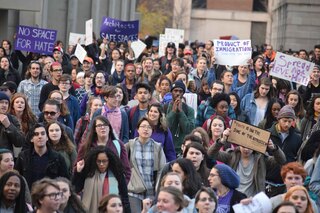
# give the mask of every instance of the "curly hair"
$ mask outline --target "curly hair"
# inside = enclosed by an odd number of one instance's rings
[[[96,161],[97,158],[99,154],[104,153],[105,153],[109,160],[108,168],[114,175],[118,181],[119,183],[120,181],[119,180],[124,177],[123,176],[124,170],[121,162],[119,157],[116,156],[113,151],[110,150],[110,149],[103,146],[98,146],[90,150],[85,159],[85,165],[82,171],[82,174],[86,177],[93,177],[98,168]]]
[[[23,113],[21,117],[21,123],[20,121],[21,126],[21,129],[24,134],[27,134],[32,124],[34,124],[37,122],[37,118],[36,117],[33,113],[28,103],[27,96],[21,93],[16,93],[11,97],[9,113],[15,116],[17,116],[17,115],[14,109],[14,103],[16,99],[21,98],[23,99],[25,103],[25,107],[23,111]]]
[[[230,104],[230,98],[228,94],[224,93],[219,93],[215,94],[212,98],[210,102],[211,102],[210,105],[214,108],[216,108],[219,102],[224,101],[226,101],[229,106]]]
[[[302,164],[298,162],[292,162],[285,164],[281,169],[281,176],[283,181],[284,181],[288,172],[292,171],[294,174],[299,175],[302,177],[303,181],[306,179],[307,175],[307,173]]]

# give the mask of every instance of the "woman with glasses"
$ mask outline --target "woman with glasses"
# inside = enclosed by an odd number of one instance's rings
[[[66,178],[62,177],[59,177],[54,180],[56,180],[58,185],[59,185],[60,190],[62,193],[61,201],[60,205],[59,210],[60,211],[64,213],[86,213],[87,211],[73,188],[73,187],[70,181]]]
[[[43,178],[43,179],[36,181],[32,186],[31,195],[33,204],[35,207],[35,211],[34,209],[33,213],[44,213],[42,212],[51,213],[56,213],[59,209],[62,196],[62,192],[60,192],[60,188],[56,181],[52,179],[47,178]]]
[[[109,148],[115,155],[121,159],[122,166],[124,167],[124,171],[127,182],[129,182],[131,174],[130,166],[129,164],[127,152],[125,148],[123,143],[115,137],[113,129],[109,121],[106,117],[102,116],[98,116],[91,122],[85,142],[80,144],[78,152],[77,162],[81,161],[84,162],[83,160],[92,148],[98,146],[103,146]]]
[[[91,213],[98,213],[99,202],[103,196],[110,194],[117,194],[121,196],[121,199],[124,206],[125,212],[130,212],[130,203],[129,205],[127,186],[123,173],[123,167],[121,166],[120,159],[109,149],[102,146],[98,146],[89,152],[84,161],[79,161],[76,166],[75,174],[73,180],[73,185],[75,185],[76,191],[77,193],[82,192],[82,201],[85,206],[89,211]]]
[[[166,162],[165,155],[162,148],[160,144],[156,142],[151,138],[152,132],[152,124],[148,118],[143,117],[137,124],[137,129],[139,136],[131,140],[126,144],[125,144],[127,151],[131,164],[131,173],[132,173],[130,181],[128,184],[129,199],[132,211],[133,212],[141,212],[142,208],[142,200],[147,198],[154,199],[155,195],[155,186],[160,173]]]
[[[158,103],[153,103],[155,104],[151,104],[148,108],[147,114],[146,114],[151,124],[152,128],[152,133],[151,138],[162,145],[164,152],[165,153],[167,162],[168,162],[172,161],[176,159],[176,153],[174,147],[172,136],[171,132],[167,125],[165,115],[162,106]],[[138,132],[136,130],[135,135],[135,136],[139,136]]]
[[[10,171],[6,173],[0,178],[0,212],[24,213],[26,213],[33,210],[32,209],[31,205],[27,204],[25,199],[25,195],[26,185],[21,175],[20,175],[16,172],[12,171]]]

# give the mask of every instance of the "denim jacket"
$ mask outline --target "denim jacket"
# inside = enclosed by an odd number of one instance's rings
[[[242,111],[249,117],[250,123],[251,124],[255,123],[254,122],[257,109],[257,107],[254,96],[254,93],[250,93],[250,94],[245,95],[241,102],[241,104],[240,106]]]

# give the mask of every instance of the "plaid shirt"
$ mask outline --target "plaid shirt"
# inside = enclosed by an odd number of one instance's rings
[[[138,198],[142,200],[148,197],[152,199],[153,198],[155,194],[154,187],[155,184],[154,179],[154,158],[153,160],[154,154],[154,145],[152,140],[150,140],[146,143],[144,145],[139,142],[139,140],[136,140],[135,145],[136,152],[135,153],[135,157],[140,174],[143,178],[143,180],[146,185],[147,189],[147,193],[141,194],[130,193],[128,194],[132,196]]]
[[[32,110],[34,114],[38,116],[40,113],[39,106],[38,108],[39,103],[41,90],[44,85],[48,83],[48,82],[41,79],[40,82],[36,83],[32,82],[30,77],[30,79],[28,79],[21,81],[17,89],[17,92],[25,94],[28,98],[28,103]]]

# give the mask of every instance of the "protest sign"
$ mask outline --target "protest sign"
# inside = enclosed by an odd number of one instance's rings
[[[18,50],[26,51],[31,52],[49,54],[51,55],[54,48],[54,44],[56,40],[57,34],[57,30],[38,28],[28,26],[24,26],[20,25],[17,29],[17,34],[15,44],[15,49]]]
[[[80,39],[79,44],[84,45],[85,43],[85,34],[81,34],[75,33],[70,32],[69,37],[69,45],[75,45],[77,44],[79,39]]]
[[[100,35],[102,38],[106,38],[110,41],[123,42],[131,41],[135,41],[138,40],[139,25],[139,21],[138,20],[132,21],[123,21],[115,19],[108,17],[103,17],[100,29]]]
[[[131,43],[131,47],[135,55],[135,58],[138,58],[143,51],[145,49],[146,45],[145,43],[138,39],[138,40]]]
[[[266,152],[267,146],[270,136],[270,132],[267,131],[240,121],[234,120],[233,121],[230,130],[230,134],[228,138],[228,142],[234,143],[239,145],[259,152],[264,154]]]
[[[176,49],[178,49],[179,43],[183,43],[184,41],[184,30],[178,29],[169,28],[165,28],[165,34],[160,34],[159,39],[159,57],[163,56],[165,55],[165,51],[167,44],[167,43],[171,42],[175,43]],[[178,54],[178,51],[175,52]]]
[[[269,74],[276,77],[301,84],[302,85],[307,86],[309,82],[310,76],[311,73],[315,64],[311,62],[295,57],[284,54],[280,52],[277,52],[273,65],[273,66]]]
[[[171,42],[175,43],[176,48],[176,50],[179,44],[179,42],[178,41],[173,39],[172,37],[165,34],[160,34],[159,37],[159,55],[158,53],[159,57],[160,57],[165,55],[165,51],[166,49],[167,43]],[[176,52],[178,52],[177,50]]]
[[[77,44],[75,51],[74,55],[75,53],[75,55],[82,64],[83,64],[83,61],[87,53],[85,49],[79,44]]]
[[[86,46],[92,44],[93,42],[93,19],[89,19],[91,20],[87,20],[85,24],[85,37],[86,35],[85,44]]]
[[[272,204],[270,200],[267,195],[263,192],[261,192],[257,194],[252,198],[252,202],[247,205],[245,205],[241,203],[233,205],[232,207],[235,213],[267,213],[272,212]]]
[[[167,36],[172,38],[173,39],[172,43],[173,42],[177,41],[179,43],[183,43],[184,41],[184,30],[180,29],[169,28],[165,28],[165,35],[167,35]]]
[[[214,40],[215,64],[226,65],[234,66],[239,65],[246,65],[252,54],[251,40]]]

